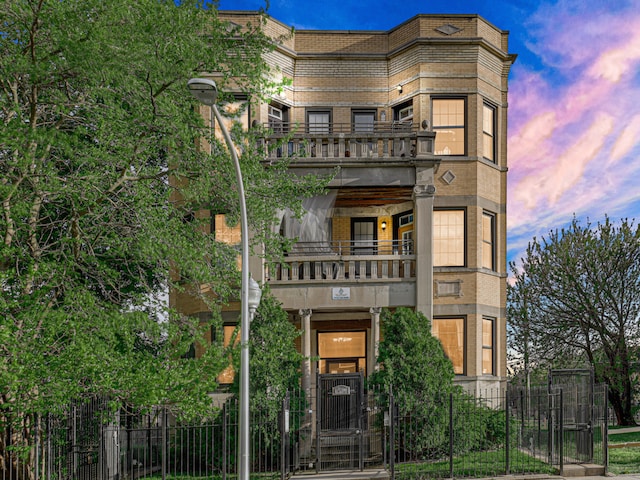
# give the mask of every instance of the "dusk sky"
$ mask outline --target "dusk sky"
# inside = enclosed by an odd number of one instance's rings
[[[509,148],[508,259],[518,261],[531,238],[567,225],[575,214],[581,221],[601,222],[607,214],[615,221],[625,218],[640,220],[640,0],[561,0],[555,1],[509,0],[368,0],[324,0],[320,2],[297,0],[272,0],[267,11],[274,18],[297,29],[388,30],[419,13],[477,13],[499,28],[509,31],[510,52],[519,55],[510,73],[509,108]],[[265,2],[257,0],[220,0],[219,8],[225,10],[254,10],[265,6]]]

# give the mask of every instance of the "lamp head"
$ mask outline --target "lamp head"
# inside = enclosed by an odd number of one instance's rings
[[[382,231],[385,231],[387,227],[387,223],[386,221],[382,221],[381,223],[381,227]]]
[[[202,78],[193,78],[188,81],[187,86],[194,97],[203,104],[210,106],[214,105],[217,98],[218,92],[216,84],[213,80]]]
[[[401,84],[399,84],[399,86],[398,84],[396,88],[398,92],[398,93],[402,93],[403,92],[403,88]]]
[[[262,292],[258,283],[251,277],[249,279],[249,287],[248,296],[249,310],[254,312],[258,307],[260,303]]]

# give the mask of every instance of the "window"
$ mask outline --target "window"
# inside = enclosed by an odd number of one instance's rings
[[[235,376],[235,371],[231,363],[231,356],[229,356],[229,360],[230,364],[218,375],[217,380],[218,384],[232,384]],[[236,327],[235,325],[224,325],[222,333],[223,333],[223,344],[225,348],[230,346]],[[234,344],[239,343],[240,339],[240,333],[236,336]],[[212,328],[212,342],[215,337],[215,333]]]
[[[434,319],[432,323],[432,334],[439,339],[447,356],[452,362],[455,374],[459,375],[463,375],[465,370],[464,352],[465,322],[464,318],[449,318],[445,319]]]
[[[482,374],[494,375],[494,320],[490,318],[483,318],[482,333]]]
[[[402,233],[402,249],[401,253],[404,255],[413,255],[413,230],[408,230],[403,232]]]
[[[269,104],[268,109],[268,120],[269,128],[276,134],[285,132],[285,112],[280,108]]]
[[[393,112],[393,116],[394,124],[393,126],[394,130],[409,131],[411,130],[414,112],[413,102],[414,101],[410,100],[394,107]]]
[[[413,222],[413,213],[409,213],[411,214],[406,214],[399,217],[399,225],[400,227],[414,223]]]
[[[482,260],[481,264],[483,268],[494,270],[496,269],[495,260],[495,239],[496,235],[495,228],[495,215],[488,212],[483,212],[482,221]]]
[[[412,105],[403,108],[398,111],[398,120],[401,122],[411,122],[413,118],[413,107]]]
[[[465,210],[435,210],[433,218],[434,266],[465,266]]]
[[[495,163],[495,152],[496,148],[495,137],[495,108],[489,105],[485,104],[483,106],[483,156],[487,159]]]
[[[327,111],[307,111],[307,117],[308,133],[313,134],[326,134],[330,133],[331,112],[327,110]]]
[[[344,332],[318,332],[318,354],[320,358],[319,365],[320,373],[354,373],[362,371],[366,374],[366,331]]]
[[[353,129],[354,132],[374,132],[375,118],[376,112],[370,110],[366,111],[362,110],[363,111],[353,111],[352,115]]]
[[[466,151],[465,136],[465,99],[461,98],[444,98],[442,99],[433,99],[432,104],[432,121],[433,129],[436,133],[435,144],[435,155],[464,155]]]

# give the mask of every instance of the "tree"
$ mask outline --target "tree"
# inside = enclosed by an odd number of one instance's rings
[[[450,438],[450,426],[453,425],[453,448],[456,454],[495,447],[505,441],[505,432],[502,423],[503,414],[486,405],[482,398],[474,399],[453,382],[455,377],[452,363],[447,357],[439,340],[431,334],[431,322],[422,314],[406,308],[399,308],[394,311],[383,310],[382,321],[384,339],[381,343],[379,356],[380,370],[371,375],[370,382],[387,390],[392,388],[398,414],[397,425],[402,434],[397,436],[397,443],[394,448],[402,450],[403,454],[415,459],[439,459],[449,455]],[[470,424],[469,418],[475,419]]]
[[[421,399],[443,393],[448,393],[454,390],[453,380],[455,376],[452,363],[446,356],[440,342],[431,332],[431,323],[422,313],[406,308],[399,308],[393,311],[383,309],[381,317],[383,340],[379,346],[378,362],[382,368],[370,376],[370,382],[385,388],[393,387],[394,395],[397,399],[409,413]]]
[[[582,227],[575,217],[568,228],[550,232],[547,238],[535,239],[530,243],[519,268],[512,264],[514,283],[508,287],[508,316],[512,348],[520,348],[528,357],[527,364],[554,366],[590,365],[594,370],[596,381],[609,384],[609,398],[620,425],[634,425],[632,404],[638,370],[637,357],[640,338],[640,228],[624,218],[617,226],[608,218],[594,226],[589,223]]]
[[[194,341],[202,341],[202,329],[198,322],[168,309],[161,296],[171,287],[200,297],[213,308],[238,294],[237,250],[207,234],[210,208],[227,213],[231,221],[238,215],[235,178],[226,147],[212,136],[185,84],[200,72],[217,72],[220,91],[237,90],[254,99],[271,88],[265,54],[274,48],[274,41],[261,31],[262,24],[239,26],[224,22],[199,1],[140,0],[82,1],[17,0],[3,3],[0,43],[0,121],[0,359],[0,408],[5,423],[10,416],[29,422],[28,416],[82,397],[105,395],[115,404],[165,405],[185,414],[194,414],[211,406],[207,395],[215,386],[215,376],[228,362],[222,349],[212,348],[196,361],[182,358]],[[244,145],[242,157],[251,227],[268,248],[280,244],[270,229],[278,208],[300,209],[300,199],[320,192],[323,183],[310,177],[296,178],[286,174],[286,162],[264,168],[258,144],[235,128],[235,141]],[[212,144],[211,149],[197,148],[203,136]]]
[[[250,326],[249,350],[250,354],[250,386],[252,407],[264,413],[266,409],[270,418],[275,421],[277,414],[280,410],[282,401],[288,392],[300,389],[301,370],[300,365],[304,358],[296,349],[295,341],[301,334],[289,320],[287,312],[282,308],[281,304],[270,292],[267,285],[263,289],[263,297]],[[234,364],[238,372],[240,367],[239,344],[234,359]],[[239,376],[235,376],[233,389],[235,393],[239,391]]]

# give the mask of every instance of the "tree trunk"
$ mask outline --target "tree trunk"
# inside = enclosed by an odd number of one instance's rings
[[[617,424],[619,426],[635,426],[637,425],[631,411],[631,399],[628,395],[627,398],[623,398],[617,390],[609,388],[608,393],[609,400],[615,412]]]

